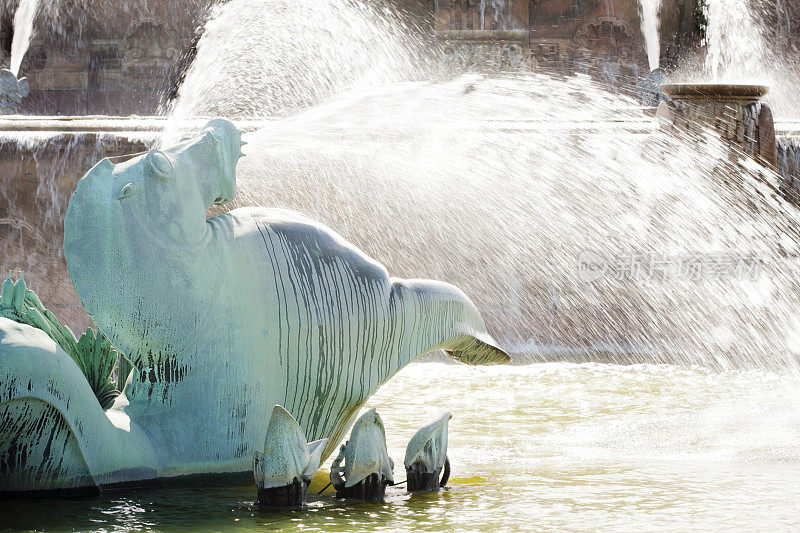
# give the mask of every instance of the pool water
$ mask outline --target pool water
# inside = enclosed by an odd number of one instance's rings
[[[254,483],[245,477],[236,481],[197,481],[191,485],[108,492],[98,496],[67,499],[23,499],[0,501],[0,530],[43,530],[264,531],[275,530],[330,531],[385,530],[392,531],[653,530],[797,529],[800,525],[800,381],[788,373],[759,371],[713,372],[697,367],[552,363],[484,368],[428,362],[411,365],[386,384],[369,402],[383,417],[397,482],[406,479],[402,464],[405,446],[415,431],[444,411],[451,410],[449,455],[453,469],[448,488],[438,493],[408,495],[401,486],[388,488],[386,503],[336,501],[329,488],[324,494],[310,496],[307,511],[274,511],[258,509]],[[317,493],[326,483],[329,460],[310,488]]]

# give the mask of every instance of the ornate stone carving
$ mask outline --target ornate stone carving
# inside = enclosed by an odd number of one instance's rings
[[[120,47],[121,59],[121,66],[123,73],[139,76],[145,75],[147,71],[162,71],[168,68],[180,59],[181,52],[170,30],[165,23],[154,19],[145,19],[133,25],[123,39]]]
[[[530,68],[530,53],[527,45],[528,39],[527,32],[523,31],[444,31],[438,33],[439,38],[445,43],[444,49],[445,53],[451,56],[451,65],[458,70],[503,71],[513,71],[526,70]]]
[[[634,39],[634,33],[626,22],[615,17],[602,16],[592,18],[581,25],[574,35],[573,40],[576,47],[587,49],[596,54],[611,56],[623,60],[627,59],[636,43]]]

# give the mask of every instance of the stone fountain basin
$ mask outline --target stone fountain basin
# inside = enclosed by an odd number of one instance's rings
[[[671,83],[662,85],[660,90],[672,100],[695,102],[718,101],[727,101],[745,104],[754,103],[758,101],[768,93],[769,87],[764,85],[750,84],[697,83]]]

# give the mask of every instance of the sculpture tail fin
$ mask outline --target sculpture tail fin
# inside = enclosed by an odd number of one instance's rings
[[[440,348],[452,358],[466,364],[475,365],[491,365],[508,363],[512,358],[498,346],[496,342],[487,331],[480,313],[472,302],[461,290],[447,283],[427,280],[404,280],[395,282],[394,287],[401,297],[405,313],[406,335],[410,335],[409,341],[415,344],[410,351],[420,355]]]
[[[451,343],[449,347],[444,348],[445,353],[452,358],[463,363],[473,365],[490,365],[505,364],[511,362],[511,357],[503,350],[494,344],[494,340],[487,334],[483,336],[488,339],[481,339],[476,336],[464,336]]]

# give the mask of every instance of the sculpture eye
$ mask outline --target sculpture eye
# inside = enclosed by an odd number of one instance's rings
[[[118,195],[118,199],[121,200],[127,198],[133,194],[133,184],[131,183],[127,183],[127,184],[123,186]]]
[[[165,179],[171,176],[173,168],[172,164],[168,157],[162,152],[158,150],[153,150],[148,154],[147,159],[155,175],[163,179]]]

